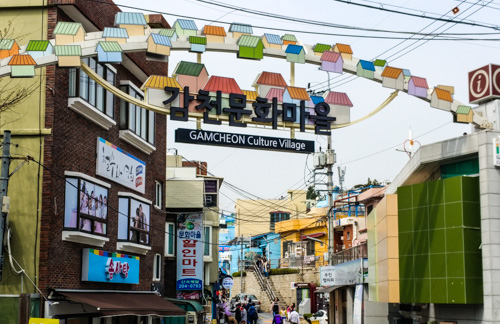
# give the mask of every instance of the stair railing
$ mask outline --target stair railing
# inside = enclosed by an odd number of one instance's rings
[[[252,264],[255,276],[260,285],[266,293],[271,302],[275,301],[276,296],[268,281],[263,276],[255,262]]]

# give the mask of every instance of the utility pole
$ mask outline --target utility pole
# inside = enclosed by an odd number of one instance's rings
[[[243,256],[243,237],[241,234],[240,239],[240,293],[243,293]]]
[[[0,202],[3,206],[4,197],[8,196],[7,195],[9,178],[10,154],[11,131],[4,131],[3,140],[2,163],[0,173]],[[4,259],[4,255],[3,246],[6,224],[6,219],[7,213],[1,211],[0,220],[0,282],[3,275]]]
[[[334,236],[333,211],[333,166],[335,163],[335,154],[331,147],[331,135],[328,135],[327,138],[326,163],[327,169],[327,186],[328,208],[328,212],[327,216],[328,220],[328,239],[329,243],[328,248],[328,252],[329,266],[333,265],[334,243]]]

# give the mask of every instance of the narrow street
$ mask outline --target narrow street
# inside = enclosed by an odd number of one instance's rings
[[[258,322],[257,324],[271,324],[272,322],[273,316],[272,318],[272,313],[262,312],[263,313],[259,313],[259,317]]]

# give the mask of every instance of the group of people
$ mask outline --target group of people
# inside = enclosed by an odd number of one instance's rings
[[[264,277],[269,278],[270,263],[269,262],[266,257],[261,258],[257,259],[256,264],[260,271],[264,276]]]
[[[93,189],[89,194],[85,181],[82,181],[82,184],[80,194],[80,213],[90,216],[106,219],[107,215],[107,197],[100,194],[98,197],[97,194]],[[86,218],[80,218],[80,229],[87,231],[91,231],[91,220]],[[103,233],[103,228],[101,222],[94,222],[94,226],[93,231],[96,233]]]
[[[279,303],[279,299],[276,297],[272,305],[273,320],[272,324],[285,324],[285,322],[292,324],[298,324],[300,320],[299,319],[299,315],[295,308],[295,303],[293,303],[286,308],[282,307],[280,311]]]
[[[247,299],[246,295],[242,301],[238,296],[234,301],[234,317],[230,315],[232,315],[231,311],[228,306],[225,311],[224,318],[226,323],[231,324],[256,324],[259,317],[258,312],[252,299]]]

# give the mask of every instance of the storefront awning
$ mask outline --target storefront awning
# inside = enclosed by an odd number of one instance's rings
[[[185,311],[172,303],[153,293],[135,292],[137,293],[117,292],[64,292],[58,291],[58,293],[73,301],[90,305],[96,307],[101,316],[134,315],[153,315],[172,316],[185,315]]]
[[[187,311],[194,311],[198,313],[203,313],[206,311],[205,310],[202,305],[198,302],[193,300],[182,300],[170,298],[165,298],[164,296],[164,299],[169,301],[176,305],[177,306]]]
[[[308,238],[315,238],[320,237],[327,234],[324,232],[318,232],[316,233],[309,234],[305,235],[302,235],[300,238],[300,240],[304,240]]]
[[[341,286],[334,286],[322,287],[316,290],[315,293],[328,293],[340,288],[341,288],[345,287],[343,285]]]

